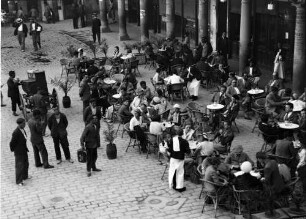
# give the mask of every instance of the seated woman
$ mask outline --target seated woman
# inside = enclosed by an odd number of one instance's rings
[[[174,123],[175,125],[180,126],[181,126],[181,115],[180,106],[179,104],[175,104],[173,107],[174,109],[174,113],[173,111],[170,115],[169,113],[169,117],[168,120]]]
[[[143,130],[144,125],[143,124],[143,119],[141,115],[141,111],[138,109],[137,108],[134,112],[134,117],[130,120],[130,124],[129,128],[131,131],[135,131],[137,138],[139,140],[141,147],[143,153],[144,151],[144,154],[147,150],[146,145],[147,147],[147,139],[145,134]]]
[[[162,90],[158,89],[156,90],[156,94],[154,98],[153,99],[155,98],[155,97],[159,98],[159,103],[160,101],[158,108],[158,113],[161,114],[166,111],[167,107],[167,100],[164,96]],[[151,104],[153,103],[153,101],[152,99]]]
[[[122,55],[119,50],[119,47],[117,46],[115,46],[114,53],[112,58],[114,59],[112,60],[119,60]]]
[[[232,130],[230,126],[228,121],[224,121],[223,123],[223,127],[216,133],[214,139],[219,138],[219,143],[216,145],[214,145],[214,149],[218,151],[220,153],[226,153],[228,149],[229,145],[233,141],[234,137],[233,131]]]
[[[193,140],[195,131],[192,129],[190,124],[187,124],[183,130],[183,133],[182,138],[188,141],[189,141]]]
[[[157,135],[161,135],[166,128],[161,122],[160,116],[158,115],[155,116],[151,118],[151,122],[149,128],[149,132],[152,134]]]
[[[227,189],[225,187],[228,183],[225,179],[218,174],[218,166],[219,166],[221,162],[220,162],[219,158],[213,157],[211,157],[207,159],[209,165],[208,166],[205,171],[204,176],[204,180],[207,181],[214,183],[215,184],[204,182],[205,191],[209,192],[210,193],[215,193],[220,187],[224,187],[224,190],[220,191],[222,193],[226,191],[225,189]]]
[[[231,153],[227,156],[224,162],[226,164],[230,167],[231,170],[236,171],[240,170],[240,164],[246,161],[250,162],[252,165],[253,167],[254,163],[250,158],[244,151],[243,153],[243,149],[242,145],[234,145],[231,149]]]

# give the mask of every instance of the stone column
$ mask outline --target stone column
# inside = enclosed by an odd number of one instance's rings
[[[148,11],[147,13],[148,7],[148,0],[140,0],[140,20],[141,38],[141,42],[144,42],[149,39],[148,22]]]
[[[201,38],[205,36],[208,37],[208,0],[199,0],[198,15],[198,17],[199,32],[198,36],[199,42],[201,42]]]
[[[239,72],[241,76],[243,71],[247,63],[248,55],[248,45],[250,40],[251,32],[251,22],[250,24],[251,18],[251,10],[250,12],[251,6],[251,0],[242,0],[241,3],[241,13],[240,30],[240,34],[239,53]]]
[[[166,20],[167,18],[166,25],[166,34],[167,38],[174,38],[175,36],[175,1],[173,0],[166,0]]]
[[[219,0],[211,0],[210,3],[210,41],[212,45],[214,51],[215,50],[216,50],[217,45],[217,41],[218,25],[218,16],[217,12],[218,4]]]
[[[126,23],[125,6],[125,0],[118,0],[118,12],[119,28],[119,40],[121,41],[128,40],[130,39],[127,33],[126,27]]]
[[[305,76],[305,5],[303,4],[293,4],[296,8],[296,19],[295,30],[294,47],[293,68],[293,82],[292,87],[294,92],[296,92],[300,94],[304,91],[304,87],[306,87]]]
[[[107,5],[106,7],[107,2],[106,1],[108,0],[99,0],[99,6],[101,21],[101,27],[102,33],[112,32],[111,31],[109,27],[107,16]]]

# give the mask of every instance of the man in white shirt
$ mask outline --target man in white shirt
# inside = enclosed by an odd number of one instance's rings
[[[22,19],[20,18],[18,18],[14,24],[15,29],[14,34],[14,35],[18,37],[18,41],[21,47],[21,51],[24,52],[25,50],[25,39],[27,36],[28,29],[26,25],[27,24],[24,24]]]
[[[143,153],[147,152],[147,139],[145,134],[143,130],[142,129],[143,126],[141,112],[139,109],[136,109],[134,112],[134,117],[130,120],[130,124],[129,128],[131,131],[135,131],[137,138],[137,140],[139,140],[141,147],[141,149]]]
[[[156,115],[157,116],[152,117],[152,120],[149,127],[149,132],[152,134],[157,135],[161,135],[166,128],[160,121],[160,116]]]
[[[32,37],[34,49],[36,52],[38,49],[38,45],[41,50],[41,47],[40,34],[42,30],[42,26],[35,21],[34,18],[30,18],[30,32],[29,32]]]
[[[138,91],[137,96],[135,96],[131,104],[130,105],[131,111],[133,112],[138,108],[139,108],[142,103],[146,104],[147,106],[148,104],[148,102],[145,96],[144,95],[145,93],[141,90],[142,91]]]

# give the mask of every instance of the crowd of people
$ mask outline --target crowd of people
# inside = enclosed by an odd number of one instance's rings
[[[161,47],[154,51],[152,43],[146,41],[145,52],[147,58],[157,63],[158,67],[151,79],[154,90],[149,87],[145,81],[138,82],[133,64],[136,58],[129,49],[123,56],[116,46],[113,57],[109,58],[110,70],[103,61],[97,62],[88,58],[81,47],[75,54],[70,63],[78,70],[79,87],[79,95],[83,103],[83,120],[85,127],[79,142],[87,153],[87,176],[91,177],[91,171],[102,171],[96,167],[97,149],[101,146],[100,133],[101,121],[112,122],[117,118],[120,124],[126,125],[135,134],[143,153],[150,153],[148,133],[157,136],[153,144],[158,145],[160,152],[169,163],[169,187],[181,192],[185,191],[184,178],[194,176],[199,168],[205,183],[206,192],[216,192],[218,187],[224,188],[224,192],[228,191],[232,185],[241,190],[259,190],[268,195],[270,201],[290,192],[285,184],[298,175],[305,194],[306,140],[305,93],[299,96],[289,88],[283,88],[278,73],[274,72],[273,78],[260,93],[259,84],[261,73],[254,60],[250,59],[242,75],[230,71],[228,64],[228,44],[224,33],[218,44],[217,52],[213,52],[213,48],[206,37],[203,37],[200,44],[193,52],[190,48],[188,34],[182,43],[175,39],[166,39]],[[67,136],[68,119],[56,107],[51,117],[47,118],[46,109],[42,102],[42,95],[39,89],[32,99],[34,105],[33,118],[29,122],[36,167],[53,168],[48,162],[48,154],[43,141],[46,127],[50,128],[58,163],[62,162],[59,145],[62,146],[66,159],[72,163]],[[259,129],[262,133],[265,145],[256,155],[257,162],[253,161],[240,144],[231,145],[235,137],[232,127],[241,108],[245,119],[250,120],[253,113],[252,109],[259,98],[265,99],[265,103],[259,124]],[[15,152],[16,160],[16,183],[22,185],[27,178],[28,162],[25,141],[28,135],[24,132],[25,120],[17,119],[18,128],[14,132],[11,143],[11,150]],[[212,84],[218,89],[213,95],[211,102],[213,106],[222,106],[218,108],[207,108],[200,121],[195,118],[194,111],[201,112],[199,109],[183,108],[178,104],[172,105],[174,100],[180,95],[188,97],[194,102],[199,99],[199,87],[206,82]],[[17,115],[15,106],[20,104],[14,95],[18,92],[19,81],[14,79],[16,75],[10,71],[9,94],[12,100],[13,115]],[[100,32],[93,28],[93,36],[100,44]],[[298,125],[295,129],[282,128],[281,123],[288,127],[292,124]],[[177,83],[182,85],[179,92],[173,88]],[[94,16],[98,30],[100,25],[98,19]],[[39,153],[43,159],[41,164]],[[19,154],[19,147],[23,148]],[[16,27],[19,35],[20,30]]]

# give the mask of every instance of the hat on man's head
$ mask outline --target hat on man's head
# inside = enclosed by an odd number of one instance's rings
[[[205,139],[208,139],[208,136],[206,132],[203,132],[202,134]]]
[[[20,18],[17,18],[16,22],[19,23],[23,22],[24,21]]]
[[[172,107],[175,108],[179,108],[180,109],[181,108],[179,104],[176,104]]]
[[[154,103],[160,103],[161,101],[159,97],[154,97],[153,100]]]
[[[76,51],[80,52],[84,50],[82,48],[77,48],[79,49]]]
[[[246,161],[242,163],[240,167],[241,171],[243,171],[245,173],[249,173],[252,169],[252,164],[248,161]]]
[[[244,150],[243,149],[242,145],[234,145],[232,148],[232,152],[235,153],[240,153]]]
[[[138,109],[137,107],[134,111],[134,113],[139,113],[140,115],[141,111],[139,108]]]
[[[21,124],[26,121],[25,120],[24,118],[18,118],[16,121],[17,124]]]

